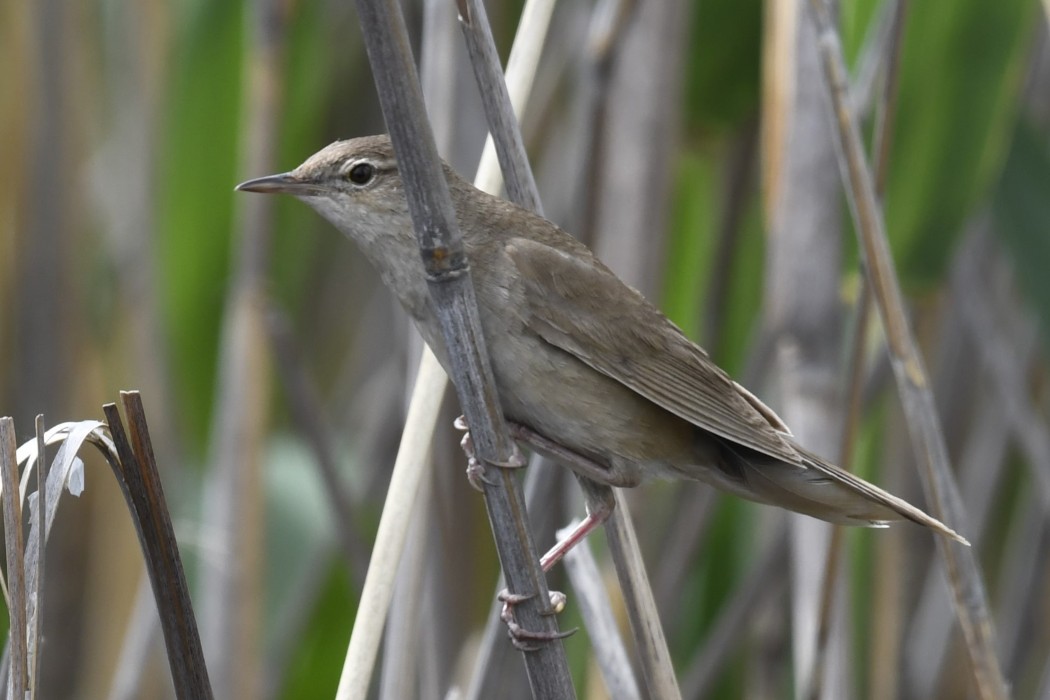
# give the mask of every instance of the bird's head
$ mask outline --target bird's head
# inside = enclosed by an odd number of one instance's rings
[[[401,231],[411,226],[401,179],[389,137],[382,135],[357,138],[333,143],[313,155],[298,167],[289,172],[252,179],[237,185],[239,191],[290,194],[305,202],[345,233],[356,239],[373,237],[379,231]]]

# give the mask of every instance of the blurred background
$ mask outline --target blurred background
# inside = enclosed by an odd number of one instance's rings
[[[14,416],[20,441],[31,439],[33,416],[43,412],[48,423],[93,418],[125,388],[142,391],[218,697],[307,698],[334,694],[420,350],[404,316],[350,243],[299,202],[233,193],[238,181],[292,168],[332,140],[385,131],[351,2],[215,2],[0,0],[0,343],[0,414]],[[806,3],[788,0],[558,2],[522,127],[549,218],[589,242],[610,266],[657,303],[731,374],[781,411],[803,443],[919,505],[924,503],[876,312],[869,313]],[[1050,312],[1050,4],[1033,0],[932,2],[858,0],[840,3],[837,17],[851,73],[851,100],[868,140],[900,280],[933,380],[946,439],[969,515],[957,528],[976,546],[997,627],[1000,662],[1017,698],[1050,698],[1050,445],[1047,347]],[[633,513],[685,697],[968,697],[974,683],[930,534],[911,525],[831,536],[829,527],[689,486],[656,483],[630,493]],[[171,685],[134,529],[106,464],[89,454],[86,492],[63,502],[48,548],[43,657],[46,698],[165,698]],[[467,685],[499,572],[481,498],[466,482],[449,405],[434,447],[432,497],[409,546],[422,574],[401,583],[417,633],[388,646],[375,695],[435,698]],[[487,131],[451,1],[404,2],[439,150],[462,175],[472,179]],[[541,549],[583,504],[567,476],[533,510]],[[566,641],[580,697],[607,697],[583,631]],[[504,61],[522,10],[518,0],[485,3]],[[519,659],[511,654],[498,669],[502,698],[529,697]],[[600,533],[592,543],[618,601]],[[570,589],[563,630],[576,620]]]

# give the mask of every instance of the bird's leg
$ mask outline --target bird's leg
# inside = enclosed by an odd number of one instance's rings
[[[461,415],[455,419],[453,424],[456,429],[465,431],[460,444],[469,461],[466,472],[469,483],[478,491],[484,491],[483,483],[492,486],[496,483],[485,476],[485,467],[477,457],[470,432],[465,417]],[[513,444],[514,453],[509,461],[505,462],[487,461],[494,466],[502,468],[523,468],[527,463],[516,444]]]
[[[540,559],[544,573],[548,571],[569,551],[606,520],[612,512],[615,503],[610,486],[633,487],[638,481],[628,476],[619,476],[605,466],[558,443],[547,438],[519,423],[507,422],[512,437],[525,443],[535,450],[572,469],[584,490],[587,506],[587,516],[569,535],[561,540]],[[468,478],[475,487],[481,490],[476,480],[485,481],[482,467],[474,455],[468,431],[460,443],[468,456]],[[467,430],[464,417],[460,416],[454,424],[457,429]]]
[[[519,423],[507,422],[512,437],[540,453],[570,468],[579,481],[584,492],[587,509],[587,517],[547,552],[540,561],[543,572],[547,572],[565,556],[568,552],[608,519],[615,507],[612,486],[631,487],[637,485],[637,479],[624,475],[619,475],[609,468],[542,435]],[[532,598],[531,594],[513,594],[504,589],[497,597],[503,604],[501,617],[515,646],[522,650],[536,649],[534,642],[558,639],[571,635],[575,630],[564,633],[539,633],[524,629],[514,620],[513,605]],[[460,443],[468,457],[468,479],[476,489],[483,490],[482,483],[491,483],[484,476],[484,467],[475,456],[469,431]],[[564,608],[566,597],[562,592],[550,591],[551,610],[545,614],[556,614]],[[462,415],[453,423],[457,429],[466,431],[468,427]],[[496,466],[523,466],[518,464]]]
[[[635,487],[638,483],[637,478],[630,475],[618,474],[606,466],[545,437],[523,425],[509,422],[512,437],[525,443],[535,450],[568,467],[574,472],[584,492],[587,506],[587,516],[569,535],[560,541],[542,557],[541,564],[544,571],[548,571],[570,550],[596,528],[607,520],[615,506],[615,501],[610,487]]]
[[[607,466],[568,448],[536,432],[524,425],[508,421],[508,426],[512,437],[516,440],[524,443],[534,450],[571,469],[577,476],[602,485],[629,488],[639,485],[638,479],[628,475],[617,474]]]
[[[585,495],[587,515],[570,533],[555,544],[541,559],[541,566],[544,572],[548,571],[556,564],[574,547],[581,542],[595,529],[606,521],[616,507],[612,488],[577,475]]]
[[[615,507],[615,501],[611,487],[600,484],[576,474],[584,492],[587,506],[587,517],[567,535],[554,545],[541,559],[541,568],[546,573],[574,547],[586,538],[589,533],[607,520]],[[534,633],[523,629],[516,622],[513,611],[514,605],[532,597],[531,595],[514,595],[505,590],[498,595],[498,599],[504,603],[500,619],[507,625],[509,634],[515,646],[522,651],[537,648],[529,642],[562,638],[574,633],[576,629],[563,633]],[[557,591],[550,591],[551,610],[547,614],[557,614],[564,608],[567,596]]]
[[[515,605],[532,598],[534,594],[515,594],[504,588],[497,597],[503,604],[500,616],[502,621],[507,625],[509,635],[514,646],[522,651],[534,651],[539,649],[538,643],[551,641],[563,638],[575,633],[575,629],[564,632],[537,632],[526,629],[517,623],[513,611]],[[465,417],[460,415],[454,422],[454,428],[465,432],[460,445],[468,459],[467,476],[472,486],[479,491],[485,490],[483,484],[494,485],[496,484],[485,476],[485,467],[477,457]],[[551,607],[540,614],[556,614],[564,608],[566,598],[564,594],[556,591],[550,591],[550,601]],[[526,464],[515,443],[511,464],[494,463],[496,467],[511,468],[522,467]]]

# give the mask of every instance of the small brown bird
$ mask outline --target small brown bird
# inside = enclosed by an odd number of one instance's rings
[[[697,480],[748,499],[778,506],[841,525],[884,526],[890,521],[908,519],[965,543],[958,533],[908,503],[818,457],[797,444],[778,415],[733,380],[655,306],[613,274],[585,245],[538,215],[475,188],[445,165],[444,170],[464,240],[492,369],[506,419],[583,459],[563,461],[581,476],[609,486],[632,487],[651,477]],[[410,316],[447,371],[450,367],[427,286],[393,149],[387,136],[374,136],[332,143],[291,172],[250,180],[238,186],[239,190],[288,193],[305,202],[358,244]]]

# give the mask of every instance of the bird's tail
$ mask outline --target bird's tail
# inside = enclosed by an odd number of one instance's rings
[[[875,527],[887,527],[890,521],[906,519],[927,527],[968,546],[968,541],[954,530],[911,504],[795,445],[798,453],[802,456],[805,470],[793,465],[761,459],[740,459],[737,468],[743,467],[741,476],[746,483],[747,496],[834,523]]]
[[[969,541],[954,530],[935,518],[904,500],[809,452],[799,449],[807,467],[829,477],[833,480],[860,494],[870,501],[891,511],[898,517],[879,520],[872,524],[885,524],[888,519],[906,519],[927,527],[970,547]]]

